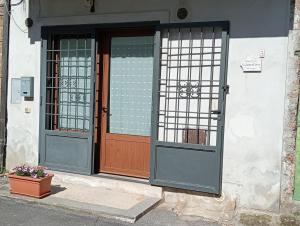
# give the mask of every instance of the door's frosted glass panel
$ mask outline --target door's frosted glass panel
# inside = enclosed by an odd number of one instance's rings
[[[109,131],[111,133],[137,135],[146,136],[150,136],[151,122],[152,89],[153,65],[153,37],[149,36],[145,36],[141,37],[118,37],[112,38],[111,45],[110,76],[110,88]]]

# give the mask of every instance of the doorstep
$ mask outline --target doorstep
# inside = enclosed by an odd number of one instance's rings
[[[111,178],[92,176],[88,176],[59,172],[54,172],[55,175],[52,182],[52,195],[48,196],[43,199],[35,199],[28,197],[10,194],[8,184],[0,185],[0,196],[4,196],[9,198],[20,199],[30,202],[34,202],[40,204],[49,205],[93,214],[117,219],[128,222],[133,223],[150,210],[158,205],[162,198],[162,189],[158,187],[154,187],[142,181],[133,182],[124,180],[118,180]]]
[[[121,176],[108,176],[94,175],[90,176],[68,173],[60,172],[56,171],[52,171],[54,174],[53,183],[64,183],[73,184],[84,185],[92,187],[99,187],[104,188],[111,189],[122,192],[137,194],[151,197],[162,198],[162,194],[163,192],[161,187],[151,186],[147,180],[130,178]]]

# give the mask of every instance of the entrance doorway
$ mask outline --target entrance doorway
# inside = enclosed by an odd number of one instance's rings
[[[99,35],[98,74],[96,89],[101,87],[96,100],[96,116],[98,116],[98,150],[100,153],[100,163],[99,172],[106,173],[122,175],[143,178],[149,178],[150,174],[150,146],[151,124],[152,92],[153,66],[154,31],[146,29],[132,30],[127,29],[121,30],[116,31],[108,31],[104,32]]]
[[[86,29],[79,25],[75,31],[73,26],[64,28],[46,27],[42,29],[43,37],[41,64],[40,154],[40,164],[55,170],[91,174],[93,167],[98,172],[144,178],[149,178],[149,171],[151,167],[150,184],[220,194],[221,194],[222,176],[222,164],[226,98],[229,88],[226,83],[229,25],[226,21],[208,23],[161,24],[152,30],[143,28],[114,30],[108,29],[97,32],[98,26]]]

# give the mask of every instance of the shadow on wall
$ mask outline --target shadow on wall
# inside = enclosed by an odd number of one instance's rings
[[[283,37],[288,36],[288,32],[293,20],[290,15],[290,0],[254,0],[250,1],[230,0],[223,1],[215,0],[187,0],[183,1],[177,0],[174,4],[174,0],[167,0],[163,1],[159,0],[145,0],[135,1],[134,5],[131,0],[117,0],[105,1],[96,0],[95,12],[91,13],[84,0],[53,0],[49,1],[35,0],[31,0],[29,8],[29,17],[33,19],[34,24],[29,30],[29,36],[32,43],[41,40],[41,27],[48,25],[55,26],[70,25],[99,24],[107,22],[110,23],[122,23],[122,21],[143,21],[148,20],[146,15],[152,15],[151,12],[163,12],[167,14],[168,21],[163,21],[172,23],[181,22],[197,22],[220,21],[230,21],[230,38],[269,37]],[[187,7],[189,11],[187,19],[179,20],[176,15],[179,6]],[[162,18],[156,18],[152,16],[150,20],[157,21]],[[134,19],[134,13],[140,13]]]

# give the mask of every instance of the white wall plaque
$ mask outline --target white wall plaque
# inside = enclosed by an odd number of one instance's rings
[[[241,64],[242,70],[245,72],[261,72],[262,70],[262,63],[261,59],[249,58],[245,59]]]

